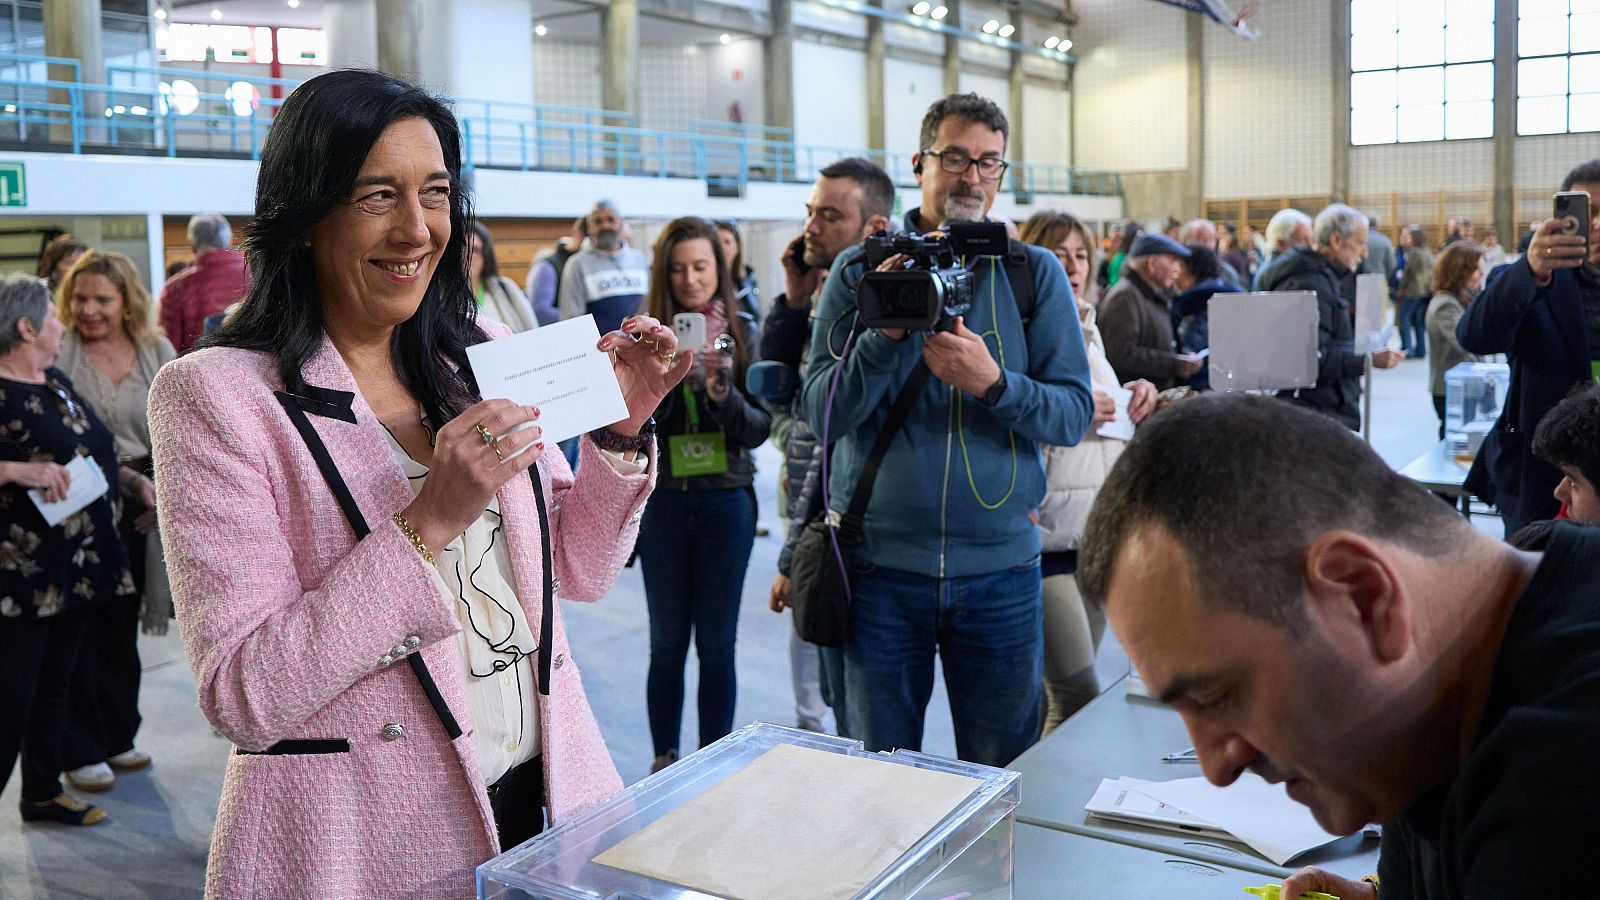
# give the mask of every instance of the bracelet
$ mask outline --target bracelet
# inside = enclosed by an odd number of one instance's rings
[[[397,512],[391,517],[395,523],[428,565],[432,566],[436,564],[435,557],[426,546],[418,532],[414,529],[401,513]]]
[[[1367,883],[1374,886],[1374,895],[1380,895],[1380,880],[1378,875],[1374,874],[1370,874],[1362,877],[1359,881],[1362,883]]]
[[[604,427],[589,432],[589,436],[597,448],[617,453],[633,451],[643,451],[650,447],[655,435],[655,419],[649,418],[636,436],[623,435]]]

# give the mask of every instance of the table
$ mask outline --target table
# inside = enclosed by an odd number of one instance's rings
[[[1157,782],[1201,775],[1196,763],[1164,764],[1161,757],[1191,747],[1191,741],[1178,713],[1150,700],[1126,696],[1125,677],[1082,709],[1054,732],[1008,766],[1021,774],[1021,803],[1017,811],[1018,822],[1195,860],[1202,860],[1282,880],[1295,868],[1313,864],[1353,879],[1376,871],[1378,841],[1354,835],[1294,859],[1292,868],[1280,867],[1242,843],[1199,837],[1090,817],[1083,809],[1103,779],[1128,776]]]
[[[1096,839],[1059,830],[1018,823],[1014,833],[1014,873],[1013,896],[1019,900],[1042,898],[1182,898],[1186,900],[1249,900],[1242,888],[1275,883],[1269,877],[1216,863]]]
[[[1415,458],[1400,470],[1399,474],[1416,482],[1427,490],[1450,497],[1465,517],[1470,518],[1472,495],[1463,485],[1469,468],[1457,461],[1447,450],[1445,441],[1441,440],[1434,447]]]

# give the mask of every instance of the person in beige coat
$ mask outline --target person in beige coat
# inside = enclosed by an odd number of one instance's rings
[[[1042,538],[1043,597],[1045,653],[1043,672],[1046,709],[1043,730],[1046,735],[1100,692],[1093,664],[1106,622],[1100,609],[1083,601],[1074,576],[1079,539],[1098,490],[1125,445],[1122,440],[1102,436],[1092,429],[1077,446],[1042,446],[1047,491],[1038,511]],[[1115,404],[1112,394],[1120,382],[1106,355],[1094,308],[1085,295],[1089,273],[1093,271],[1093,237],[1086,225],[1068,214],[1041,211],[1030,218],[1021,228],[1021,239],[1053,251],[1064,267],[1076,298],[1090,371],[1095,407],[1093,423],[1095,428],[1115,418]],[[1139,378],[1122,386],[1133,393],[1128,405],[1129,417],[1137,424],[1153,411],[1157,392],[1153,383]]]

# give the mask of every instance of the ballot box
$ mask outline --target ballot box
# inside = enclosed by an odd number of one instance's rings
[[[1500,415],[1510,384],[1509,366],[1502,363],[1481,363],[1463,362],[1445,372],[1446,394],[1445,431],[1446,453],[1463,462],[1470,462]]]
[[[868,752],[856,741],[767,724],[752,724],[683,759],[569,821],[481,865],[476,873],[479,899],[604,898],[611,900],[718,897],[841,898],[1001,900],[1012,897],[1014,812],[1019,802],[1018,773],[902,750],[884,754]]]

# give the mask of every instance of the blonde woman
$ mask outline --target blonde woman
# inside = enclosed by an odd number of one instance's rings
[[[56,364],[114,436],[118,463],[148,477],[151,473],[147,401],[157,370],[176,356],[174,348],[153,323],[152,301],[132,260],[122,254],[90,249],[64,275],[56,291],[56,315],[66,327]],[[140,723],[137,705],[141,668],[136,642],[141,620],[146,633],[165,634],[172,609],[152,508],[133,501],[124,504],[119,528],[138,595],[106,603],[86,639],[75,674],[72,701],[73,711],[63,756],[68,779],[79,790],[102,791],[115,785],[115,771],[140,770],[151,763],[149,755],[135,748],[134,739]]]
[[[1052,251],[1063,266],[1076,299],[1090,370],[1094,401],[1094,416],[1091,430],[1077,446],[1042,446],[1047,492],[1038,512],[1042,541],[1045,712],[1043,734],[1048,733],[1100,692],[1093,664],[1105,626],[1104,612],[1081,597],[1075,578],[1078,542],[1097,492],[1123,448],[1124,441],[1100,436],[1095,429],[1114,418],[1115,404],[1109,391],[1118,388],[1118,377],[1108,361],[1096,322],[1095,308],[1085,298],[1088,278],[1094,267],[1092,234],[1084,223],[1063,212],[1037,212],[1020,229],[1020,239]],[[1122,386],[1133,393],[1127,408],[1134,422],[1140,422],[1153,411],[1157,392],[1153,384],[1141,379]]]

